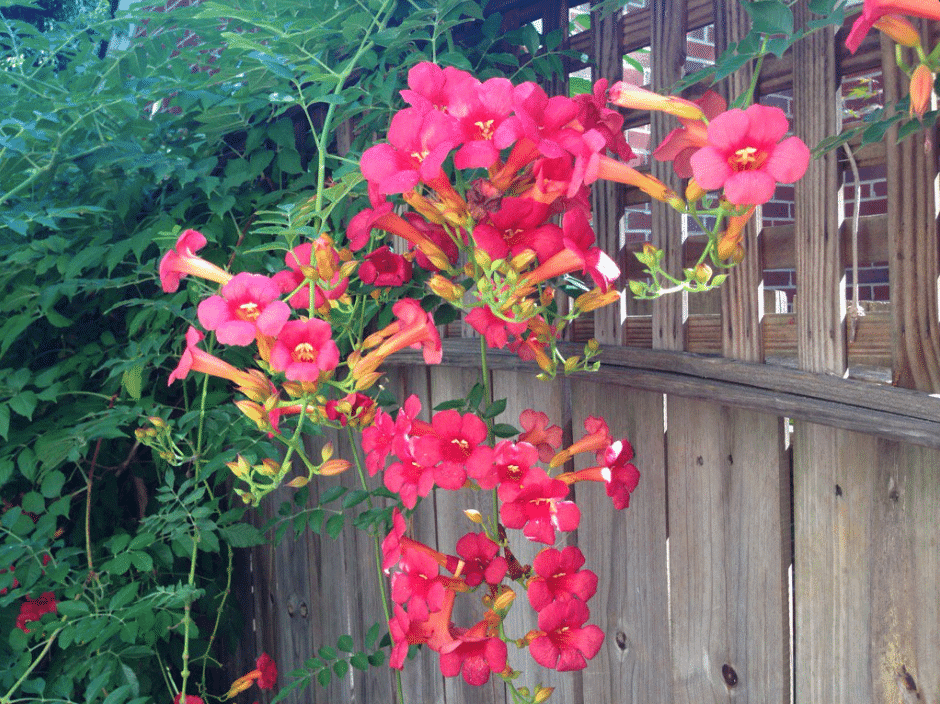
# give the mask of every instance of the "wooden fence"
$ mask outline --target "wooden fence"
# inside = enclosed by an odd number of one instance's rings
[[[642,477],[628,510],[615,513],[603,493],[577,487],[583,518],[575,539],[600,577],[591,617],[607,634],[601,651],[583,672],[546,675],[557,703],[698,704],[713,702],[828,704],[940,704],[940,399],[935,153],[921,135],[896,144],[890,133],[884,143],[856,151],[861,165],[887,165],[887,215],[864,220],[858,236],[860,262],[888,261],[891,306],[853,322],[846,316],[845,271],[853,250],[839,195],[845,161],[835,152],[815,161],[796,187],[794,223],[762,230],[760,217],[747,233],[747,254],[707,313],[690,314],[686,296],[668,296],[645,310],[626,299],[620,309],[599,311],[589,331],[605,349],[600,373],[537,384],[533,370],[510,355],[492,354],[490,372],[497,397],[508,397],[510,415],[528,407],[541,408],[579,435],[584,416],[601,414],[634,445]],[[246,612],[245,660],[266,649],[285,673],[348,633],[358,645],[380,613],[373,542],[361,532],[347,529],[336,541],[310,534],[241,555],[239,596]],[[664,90],[680,77],[688,32],[712,24],[719,51],[747,29],[746,12],[733,0],[650,0],[646,6],[609,18],[593,17],[593,29],[571,37],[568,44],[594,59],[596,76],[619,78],[624,54],[649,45],[653,88]],[[792,89],[793,130],[811,145],[840,130],[841,77],[884,67],[884,97],[893,101],[907,90],[893,63],[893,48],[873,33],[854,57],[844,50],[844,30],[812,34],[780,60],[767,62],[759,83],[759,96]],[[444,364],[427,370],[417,357],[404,356],[387,384],[402,397],[416,392],[426,407],[465,394],[479,374],[472,340],[446,340]],[[498,679],[479,690],[440,676],[435,654],[424,651],[404,671],[409,702],[508,702],[509,698]],[[422,504],[414,524],[417,537],[448,552],[468,526],[461,512],[474,498],[440,491]],[[382,667],[364,673],[353,669],[326,688],[315,687],[288,699],[294,702],[392,702],[393,680]],[[623,209],[643,199],[635,192],[604,185],[595,196],[595,224],[602,246],[629,259],[618,225]],[[675,271],[702,245],[676,238],[683,226],[677,213],[653,203],[651,239]],[[763,270],[792,266],[797,284],[793,311],[764,311]],[[555,2],[526,7],[505,5],[510,21],[542,19],[544,28],[568,25],[568,6]],[[847,378],[856,365],[883,366],[891,385]],[[675,125],[656,114],[652,124],[653,144]],[[653,163],[652,170],[662,181],[675,182],[668,165]],[[513,615],[508,631],[523,634],[532,623]],[[535,552],[517,541],[512,547],[523,562]],[[530,676],[524,652],[510,656]],[[261,522],[275,510],[277,500],[266,503]],[[798,22],[808,16],[802,1],[795,8]],[[723,88],[736,94],[746,76]]]

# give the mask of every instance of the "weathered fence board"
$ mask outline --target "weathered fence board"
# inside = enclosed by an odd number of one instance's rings
[[[663,395],[659,393],[623,390],[610,385],[581,381],[572,384],[572,423],[576,439],[583,433],[583,421],[588,414],[607,418],[613,438],[627,438],[633,446],[642,477],[628,509],[615,511],[602,486],[577,485],[577,498],[582,514],[577,540],[590,568],[599,574],[598,592],[590,603],[592,619],[607,635],[602,649],[583,675],[583,702],[673,702],[668,613],[666,495]],[[591,457],[581,461],[578,466],[586,466]]]

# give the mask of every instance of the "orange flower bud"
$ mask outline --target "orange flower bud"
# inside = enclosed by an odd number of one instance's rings
[[[307,477],[299,476],[289,481],[286,485],[292,488],[300,488],[307,485],[309,483],[309,479]]]
[[[428,286],[431,291],[446,301],[453,302],[459,301],[463,296],[465,292],[465,288],[438,274],[434,274],[428,282]]]
[[[693,275],[694,279],[699,283],[704,284],[710,280],[713,273],[711,267],[704,263],[701,263],[694,268]]]
[[[535,696],[533,700],[536,704],[542,704],[548,700],[551,696],[554,690],[554,687],[546,687],[538,686]]]
[[[928,107],[933,90],[934,77],[933,74],[925,64],[920,64],[914,71],[911,77],[910,86],[910,115],[922,118]]]
[[[883,16],[874,23],[874,27],[881,31],[898,44],[910,48],[915,48],[921,45],[920,36],[916,29],[906,17],[898,14],[888,14]]]
[[[467,509],[463,511],[465,515],[471,522],[478,524],[482,524],[484,520],[482,514],[478,510],[474,509]]]
[[[321,465],[320,474],[324,476],[334,476],[342,473],[351,468],[352,464],[348,460],[340,459],[331,459]]]
[[[688,202],[695,202],[701,199],[707,192],[696,182],[694,178],[691,178],[687,186],[685,193],[685,197]]]

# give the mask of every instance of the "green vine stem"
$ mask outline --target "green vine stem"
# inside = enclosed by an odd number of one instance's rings
[[[11,704],[13,694],[22,684],[50,650],[53,643],[58,635],[65,626],[60,626],[50,635],[43,648],[30,665],[19,678],[0,699],[0,704]]]

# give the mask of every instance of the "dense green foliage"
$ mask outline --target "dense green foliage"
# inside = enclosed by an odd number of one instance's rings
[[[353,9],[315,0],[239,0],[102,20],[93,12],[39,27],[17,18],[0,2],[0,101],[0,272],[4,315],[0,322],[0,570],[0,701],[169,702],[188,668],[187,692],[218,696],[227,686],[217,669],[241,632],[238,606],[229,594],[233,550],[263,539],[244,519],[242,503],[229,497],[230,476],[225,464],[237,454],[259,459],[272,453],[264,437],[232,405],[225,385],[200,379],[166,386],[202,284],[193,281],[172,296],[161,293],[156,264],[184,226],[201,230],[210,241],[207,257],[230,251],[238,269],[273,267],[297,205],[312,198],[319,174],[337,184],[327,197],[336,232],[341,232],[357,200],[337,198],[358,187],[355,157],[388,122],[409,66],[426,59],[474,70],[481,78],[499,73],[520,79],[560,69],[559,36],[543,37],[531,27],[504,37],[498,16],[484,19],[478,6],[464,1],[394,2],[360,1]],[[181,454],[161,456],[134,438],[149,416],[163,418]],[[53,591],[59,608],[24,631],[14,625],[25,598]],[[338,142],[323,121],[357,125]]]

